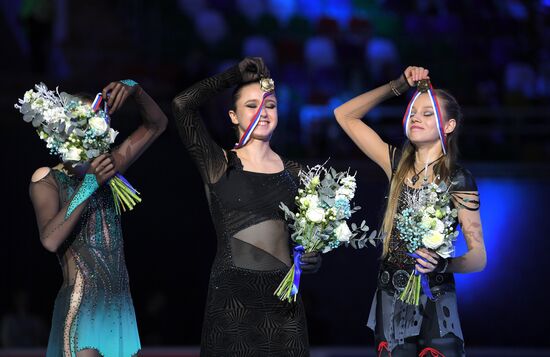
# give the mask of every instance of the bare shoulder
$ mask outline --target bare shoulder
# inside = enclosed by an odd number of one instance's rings
[[[42,168],[38,168],[33,174],[31,180],[34,184],[35,183],[43,179],[50,173],[51,169],[52,168],[46,167],[40,167]]]

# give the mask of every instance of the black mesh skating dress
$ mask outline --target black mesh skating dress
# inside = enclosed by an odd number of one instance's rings
[[[217,252],[211,271],[201,342],[201,356],[309,356],[309,349],[305,314],[301,300],[291,304],[278,300],[273,293],[288,271],[291,264],[288,227],[279,208],[280,201],[292,208],[297,193],[299,164],[283,159],[284,169],[277,173],[260,173],[245,171],[236,153],[232,151],[225,151],[212,140],[199,114],[199,108],[217,93],[243,82],[237,65],[220,74],[202,81],[182,92],[174,99],[173,106],[177,126],[183,142],[191,157],[198,167],[204,183],[212,218],[217,234]]]

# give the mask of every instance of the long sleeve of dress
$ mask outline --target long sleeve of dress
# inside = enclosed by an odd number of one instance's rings
[[[205,183],[215,183],[225,171],[227,166],[227,161],[223,149],[216,143],[212,139],[199,113],[200,107],[215,95],[223,90],[231,87],[240,83],[242,79],[238,66],[235,66],[222,73],[203,80],[195,84],[177,95],[172,102],[172,107],[176,124],[181,138],[192,159],[196,164]]]

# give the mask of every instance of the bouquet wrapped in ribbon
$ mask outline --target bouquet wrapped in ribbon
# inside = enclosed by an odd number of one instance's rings
[[[317,165],[305,171],[301,171],[299,175],[301,187],[296,198],[296,212],[292,212],[287,206],[281,203],[280,208],[284,211],[286,219],[292,232],[291,239],[297,244],[294,250],[294,263],[289,271],[274,293],[281,300],[290,302],[295,301],[299,288],[301,271],[300,264],[300,259],[303,253],[318,252],[326,253],[344,244],[351,244],[355,247],[363,247],[369,227],[363,221],[359,227],[353,224],[350,231],[347,221],[355,211],[361,210],[359,206],[352,206],[351,201],[355,194],[356,184],[355,177],[347,172],[337,172],[332,168],[327,169],[322,165]],[[368,239],[374,244],[375,231]]]
[[[457,210],[449,208],[451,197],[448,186],[443,182],[438,184],[434,183],[424,182],[419,190],[405,191],[405,208],[397,214],[396,228],[399,232],[399,239],[405,241],[409,256],[417,259],[421,257],[414,252],[421,248],[426,248],[435,252],[442,258],[450,258],[454,251],[454,242],[459,233],[454,229],[457,218]],[[433,299],[426,274],[418,272],[415,267],[405,288],[400,295],[400,300],[412,305],[419,305],[421,289],[428,298]]]
[[[110,147],[114,142],[118,132],[111,127],[107,109],[101,106],[103,99],[99,93],[92,104],[83,103],[81,99],[64,92],[49,90],[44,83],[36,84],[34,89],[28,90],[15,106],[23,116],[24,121],[33,124],[40,138],[46,142],[47,147],[52,155],[59,155],[62,161],[76,164],[86,162],[104,153],[108,152]],[[135,205],[141,201],[139,194],[121,174],[117,173],[114,177],[109,180],[109,185],[113,193],[117,213],[127,209],[132,210]]]

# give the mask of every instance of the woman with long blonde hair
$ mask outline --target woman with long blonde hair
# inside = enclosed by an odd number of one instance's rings
[[[399,78],[354,98],[335,109],[334,113],[337,121],[347,134],[364,153],[384,170],[389,181],[389,192],[382,227],[384,238],[383,250],[376,292],[371,309],[368,326],[374,330],[378,356],[464,356],[464,344],[458,313],[453,273],[468,273],[482,271],[487,263],[479,211],[479,195],[475,181],[470,172],[457,164],[457,137],[462,121],[461,110],[455,98],[447,92],[439,89],[417,93],[407,108],[404,124],[407,139],[401,149],[383,141],[377,133],[361,120],[369,111],[384,100],[401,95],[421,81],[429,81],[428,69],[412,66],[407,68]],[[465,254],[457,257],[444,259],[433,251],[421,247],[415,252],[420,258],[414,258],[407,254],[406,242],[400,239],[399,232],[396,228],[396,216],[406,205],[404,198],[407,194],[419,190],[424,182],[442,182],[451,187],[451,206],[458,209],[458,222],[461,226],[468,248]],[[433,299],[421,294],[419,306],[409,305],[399,299],[400,294],[406,286],[410,272],[414,270],[427,275]]]

